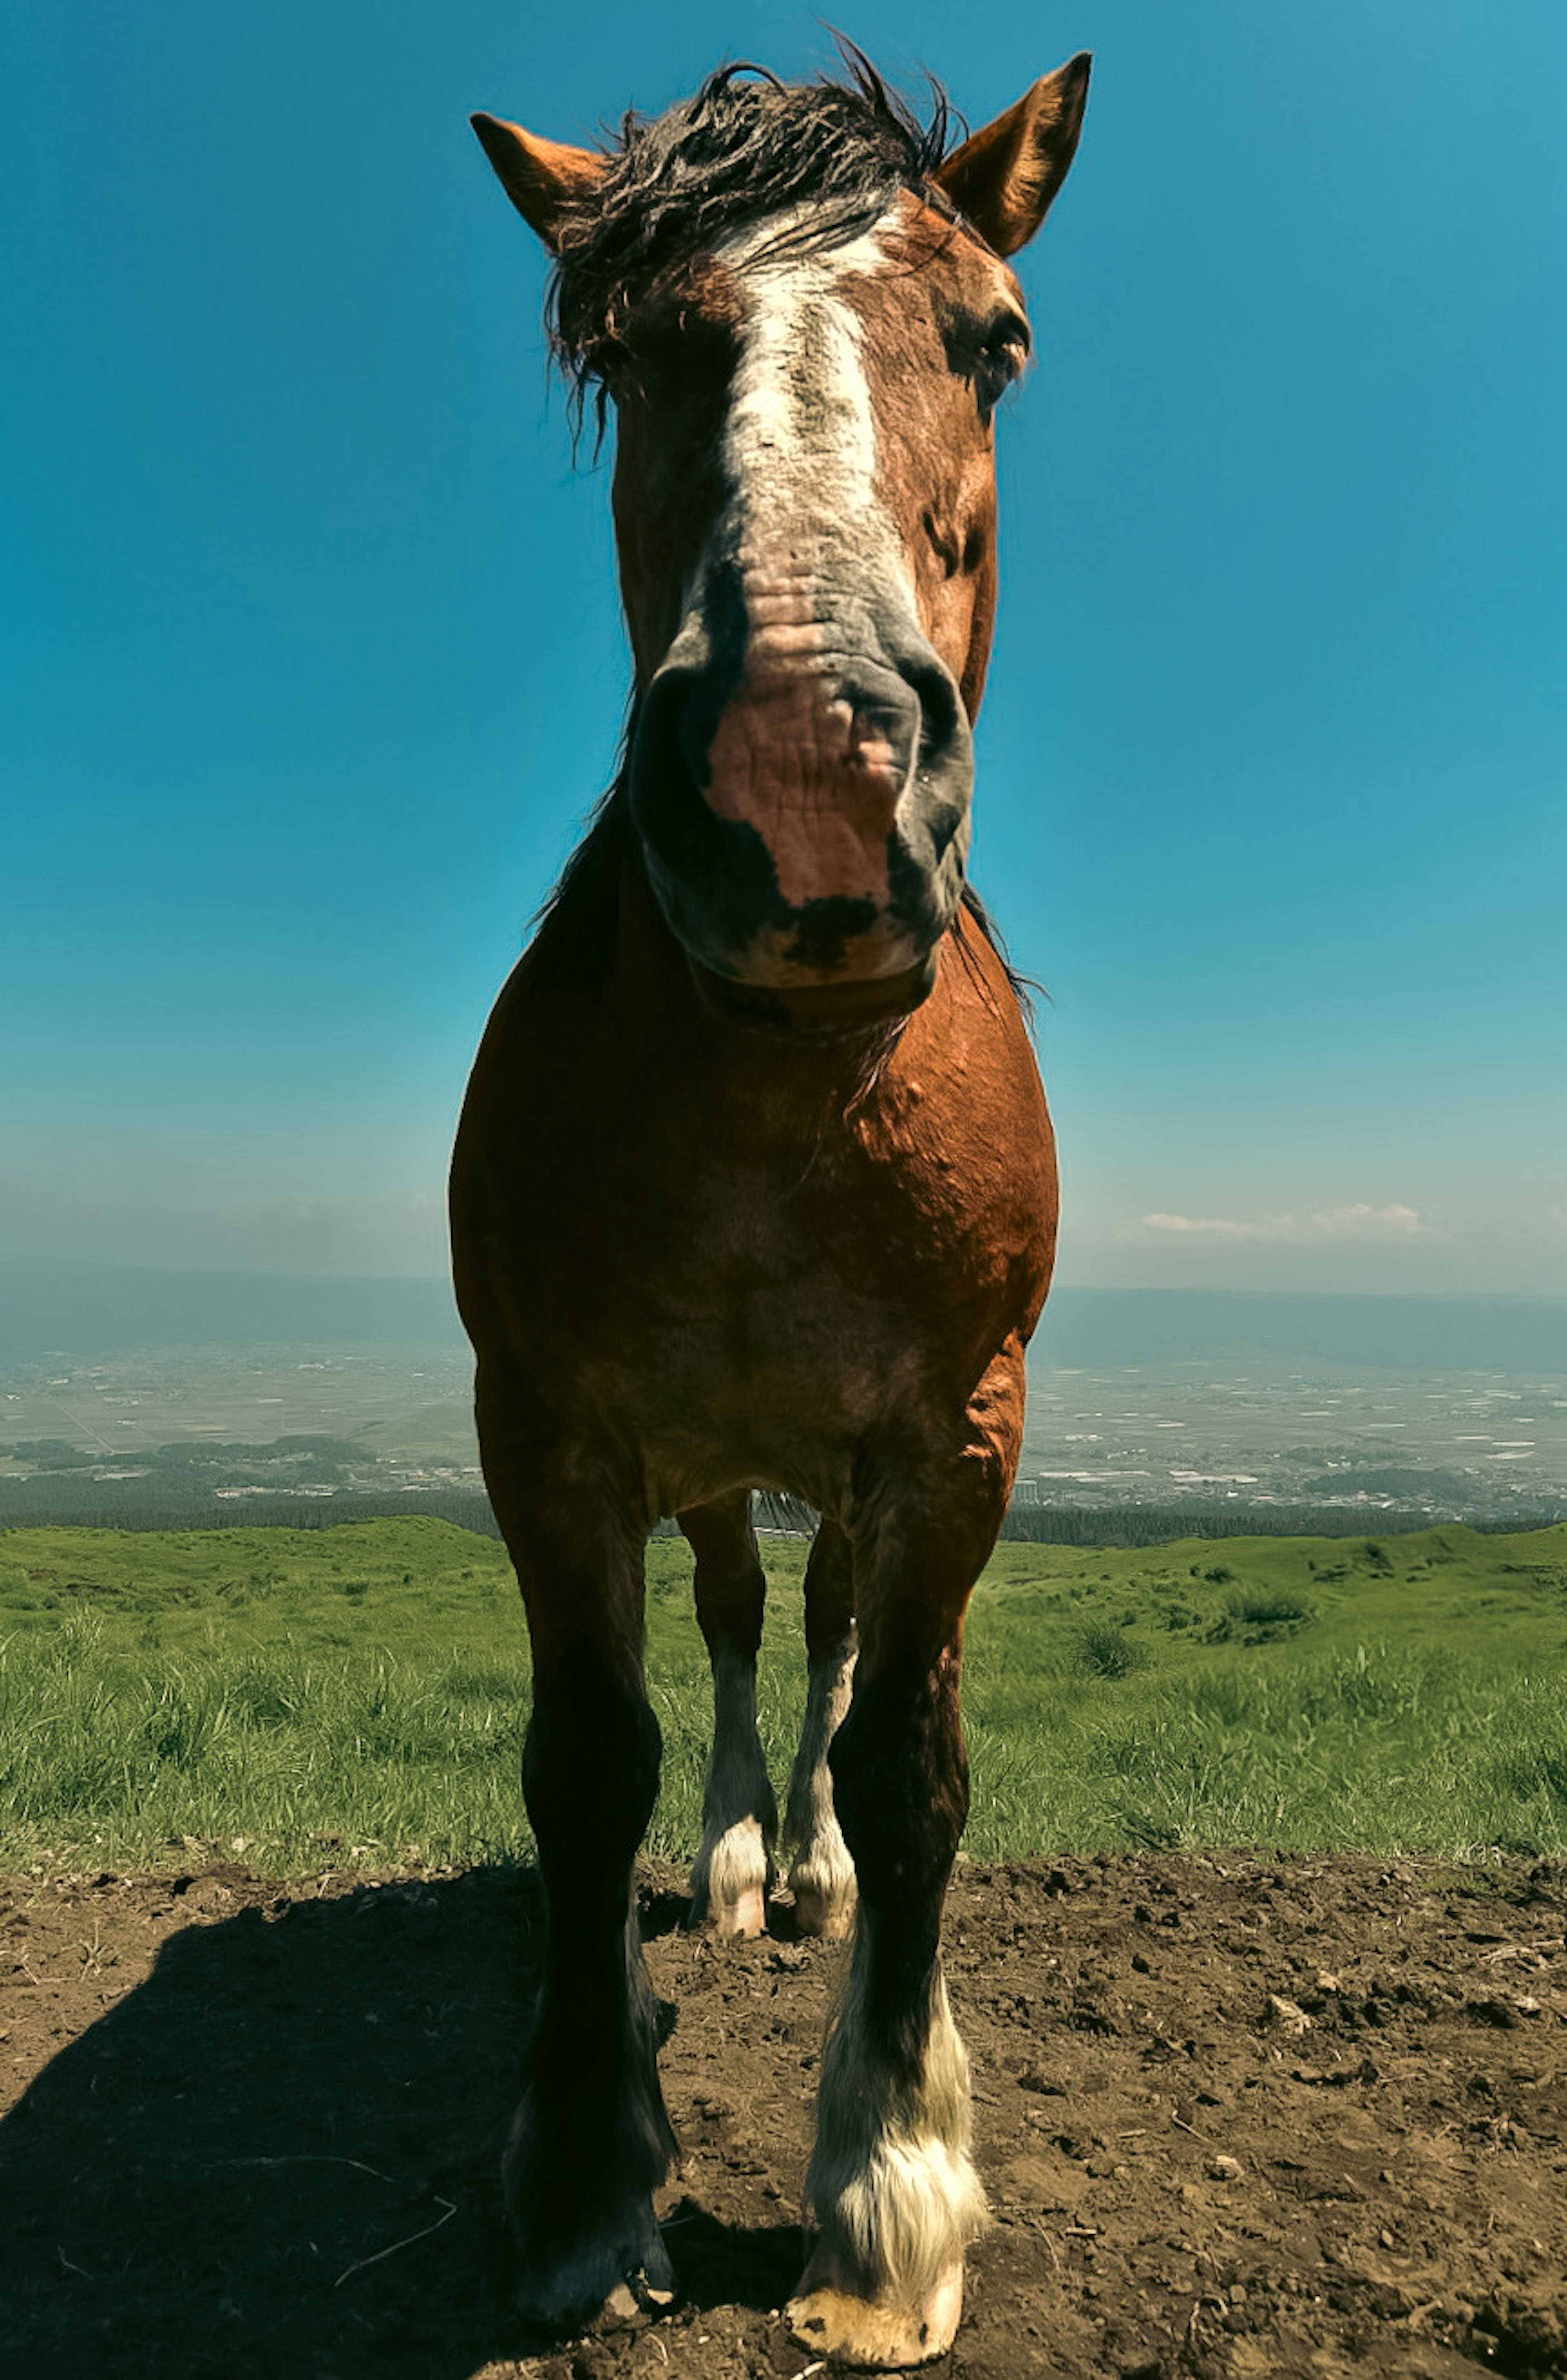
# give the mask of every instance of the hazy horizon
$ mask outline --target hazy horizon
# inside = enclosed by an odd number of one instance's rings
[[[1030,1353],[1034,1366],[1251,1360],[1287,1364],[1330,1362],[1371,1367],[1567,1372],[1567,1298],[1504,1293],[1357,1293],[1065,1285],[1053,1290]],[[49,1264],[0,1253],[0,1359],[27,1361],[58,1350],[80,1358],[145,1348],[305,1344],[438,1347],[460,1354],[467,1349],[447,1278]]]

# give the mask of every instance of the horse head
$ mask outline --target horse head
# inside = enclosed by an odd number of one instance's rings
[[[944,157],[944,107],[924,131],[855,53],[853,86],[786,87],[731,67],[653,124],[631,118],[614,152],[565,147],[484,115],[474,126],[510,198],[555,256],[554,337],[567,369],[613,407],[617,429],[613,498],[622,588],[637,673],[626,790],[653,891],[710,1005],[753,1019],[833,1029],[905,1014],[928,994],[964,889],[973,778],[972,735],[989,655],[996,595],[994,410],[1030,351],[1020,285],[1005,261],[1037,232],[1073,158],[1087,96],[1088,60],[1075,57]]]

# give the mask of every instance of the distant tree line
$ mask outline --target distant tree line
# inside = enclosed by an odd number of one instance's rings
[[[358,1521],[410,1515],[432,1515],[493,1537],[500,1534],[487,1497],[478,1488],[341,1491],[329,1496],[305,1496],[280,1489],[218,1499],[208,1483],[184,1488],[164,1476],[98,1483],[89,1475],[39,1475],[28,1480],[0,1480],[0,1529],[63,1525],[126,1530],[185,1530],[273,1526],[314,1530]]]
[[[210,1475],[185,1482],[168,1473],[101,1483],[87,1471],[40,1472],[27,1479],[0,1479],[0,1529],[58,1525],[142,1530],[179,1530],[266,1526],[316,1530],[370,1519],[432,1515],[489,1536],[501,1535],[484,1490],[456,1487],[411,1490],[341,1489],[330,1496],[305,1496],[278,1489],[220,1499],[214,1496]],[[1562,1502],[1520,1503],[1509,1510],[1482,1516],[1334,1504],[1189,1504],[1110,1508],[1014,1507],[1002,1524],[1002,1540],[1076,1546],[1148,1547],[1187,1537],[1212,1538],[1261,1536],[1378,1536],[1423,1530],[1451,1518],[1485,1534],[1541,1528],[1567,1520]],[[759,1490],[754,1506],[758,1527],[808,1536],[820,1515],[800,1499]],[[676,1523],[668,1518],[656,1524],[657,1535],[676,1534]]]
[[[1086,1546],[1148,1547],[1187,1537],[1210,1538],[1267,1536],[1366,1536],[1413,1533],[1453,1521],[1483,1533],[1503,1533],[1545,1527],[1567,1519],[1567,1509],[1559,1501],[1479,1515],[1339,1505],[1185,1505],[1108,1508],[1018,1507],[1009,1511],[1000,1532],[1002,1539]]]
[[[1251,1506],[1225,1503],[1104,1507],[1012,1506],[1000,1530],[1001,1540],[1069,1545],[1143,1547],[1191,1536],[1208,1538],[1261,1536],[1358,1536],[1373,1527],[1378,1534],[1405,1534],[1429,1528],[1447,1517],[1485,1534],[1528,1530],[1567,1521],[1567,1506],[1559,1500],[1479,1515],[1308,1503]],[[810,1535],[820,1515],[799,1499],[771,1491],[757,1491],[754,1509],[758,1526]]]

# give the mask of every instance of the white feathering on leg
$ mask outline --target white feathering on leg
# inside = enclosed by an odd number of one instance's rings
[[[725,1647],[714,1661],[714,1730],[704,1791],[702,1840],[692,1876],[693,1918],[711,1922],[720,1933],[759,1933],[766,1928],[766,1902],[771,1866],[770,1849],[776,1825],[773,1798],[756,1722],[756,1672],[754,1660]]]
[[[939,1970],[932,1979],[929,2022],[917,2079],[911,2087],[868,2051],[864,2006],[867,1957],[863,1929],[857,1935],[845,1996],[829,2032],[823,2060],[817,2143],[807,2180],[807,2200],[825,2240],[860,2277],[860,2286],[878,2301],[917,2310],[930,2299],[988,2220],[986,2197],[968,2154],[971,2134],[968,2065]]]
[[[856,1640],[852,1623],[845,1642],[810,1670],[806,1712],[788,1795],[784,1835],[794,1855],[788,1876],[801,1931],[829,1936],[847,1933],[857,1896],[853,1861],[836,1819],[828,1753],[851,1702]]]

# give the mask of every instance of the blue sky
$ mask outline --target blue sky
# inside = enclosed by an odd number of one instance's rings
[[[1084,1283],[1567,1291],[1567,1101],[1563,1098],[1567,554],[1566,10],[1537,5],[1159,0],[993,6],[967,23],[923,0],[866,0],[844,26],[895,77],[929,64],[976,124],[1079,46],[1097,53],[1087,127],[1071,182],[1025,268],[1040,362],[1002,421],[1003,612],[979,745],[976,873],[1022,963],[1051,988],[1039,1038],[1064,1153],[1063,1278]],[[538,331],[543,269],[465,126],[476,105],[577,139],[631,103],[655,111],[734,54],[806,74],[830,53],[808,11],[770,5],[438,9],[401,0],[81,8],[22,0],[0,61],[5,316],[21,365],[4,440],[6,925],[0,953],[0,1254],[379,1273],[439,1270],[443,1165],[466,1068],[489,1003],[613,757],[626,681],[601,468],[577,468]]]

